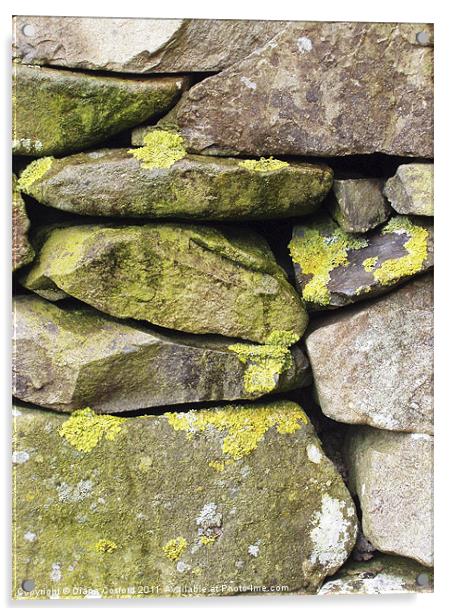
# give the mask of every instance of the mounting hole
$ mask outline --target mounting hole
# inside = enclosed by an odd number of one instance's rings
[[[426,31],[421,31],[416,34],[416,40],[419,44],[424,45],[428,44],[430,37],[429,33]]]
[[[22,28],[22,32],[25,36],[30,37],[34,36],[35,32],[35,29],[33,25],[29,24],[25,24]]]
[[[428,573],[421,573],[417,576],[416,581],[417,585],[422,586],[424,587],[429,585],[430,579],[430,577]]]
[[[35,586],[35,584],[34,580],[28,579],[27,579],[23,581],[21,585],[22,590],[26,592],[30,592],[34,590]]]

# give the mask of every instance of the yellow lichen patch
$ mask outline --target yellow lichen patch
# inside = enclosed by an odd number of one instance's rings
[[[171,560],[177,560],[182,554],[186,549],[188,544],[185,538],[181,536],[170,540],[164,545],[162,549],[166,557]]]
[[[289,167],[289,163],[276,159],[275,160],[272,156],[268,158],[261,157],[259,160],[244,160],[239,162],[239,166],[253,172],[269,172],[278,170],[287,167]]]
[[[106,539],[102,539],[97,542],[95,546],[94,546],[96,551],[100,553],[111,553],[115,551],[118,547],[116,543],[110,540]]]
[[[145,135],[143,139],[144,147],[129,150],[130,153],[141,162],[141,166],[146,169],[159,168],[170,168],[176,161],[185,157],[187,153],[184,147],[184,140],[179,134],[161,130],[154,130]]]
[[[184,413],[166,413],[165,415],[170,425],[176,430],[186,431],[188,437],[197,432],[203,432],[210,428],[225,433],[222,445],[222,450],[226,457],[224,463],[228,464],[238,460],[252,453],[263,439],[267,431],[274,426],[280,434],[290,434],[301,428],[303,424],[307,424],[308,420],[302,409],[296,405],[286,403],[282,405],[264,405],[249,407],[236,407],[230,406],[220,409],[210,409],[199,411],[191,411]],[[182,421],[182,416],[187,417],[187,421]]]
[[[84,409],[78,410],[73,412],[68,420],[63,423],[59,431],[60,436],[62,436],[74,447],[78,450],[84,452],[89,452],[103,439],[110,441],[114,440],[122,429],[122,426],[126,419],[107,415],[96,415],[94,411],[88,407]]]
[[[320,305],[327,305],[331,299],[327,284],[330,280],[330,272],[340,266],[348,267],[349,263],[348,258],[348,251],[362,248],[367,246],[367,240],[345,232],[332,223],[314,227],[305,227],[303,235],[292,239],[289,245],[290,254],[294,262],[299,265],[303,274],[312,276],[303,289],[302,294],[305,301]]]
[[[225,466],[225,462],[216,460],[215,460],[208,462],[208,466],[212,468],[218,472],[222,472],[224,470]]]
[[[378,257],[376,256],[374,257],[370,257],[366,259],[362,262],[363,267],[366,272],[371,272],[375,266],[378,261]]]
[[[274,390],[278,382],[278,375],[289,369],[292,365],[292,357],[289,346],[297,341],[299,336],[291,332],[281,331],[274,331],[268,338],[266,344],[262,345],[248,344],[240,343],[229,346],[229,350],[234,351],[238,356],[240,361],[247,365],[244,377],[244,387],[246,392],[251,393],[268,393]]]
[[[44,157],[31,162],[23,171],[18,181],[18,187],[22,192],[27,192],[32,185],[32,184],[41,179],[44,174],[49,170],[52,164],[55,159],[52,157]]]
[[[200,543],[205,546],[209,546],[215,543],[215,542],[217,538],[215,535],[207,537],[209,536],[202,535],[200,539]]]
[[[389,221],[382,231],[383,234],[395,233],[408,235],[408,239],[404,246],[407,251],[407,255],[397,258],[387,260],[374,270],[373,275],[376,281],[385,286],[392,284],[405,277],[414,275],[422,269],[422,266],[428,255],[428,249],[427,244],[429,233],[424,227],[416,225],[407,217],[403,216],[398,216]]]

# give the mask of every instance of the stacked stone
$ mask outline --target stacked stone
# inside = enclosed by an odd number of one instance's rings
[[[432,590],[432,271],[433,266],[432,31],[430,25],[15,17],[14,92],[13,265],[17,290],[14,300],[14,564],[14,597],[120,597],[221,595],[245,592],[330,593]],[[355,157],[343,169],[340,156],[372,154],[364,166]],[[376,152],[388,155],[378,170]]]

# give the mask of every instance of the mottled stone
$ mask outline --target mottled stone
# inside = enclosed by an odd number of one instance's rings
[[[13,153],[21,155],[43,156],[61,154],[83,149],[98,143],[117,133],[140,123],[166,111],[176,102],[188,80],[183,77],[169,77],[135,78],[94,76],[78,72],[65,71],[15,64],[13,72],[13,91],[14,103],[13,126]]]
[[[207,72],[220,70],[234,63],[263,45],[282,29],[287,23],[282,21],[196,19],[155,19],[39,16],[16,16],[13,20],[14,33],[13,57],[25,64],[39,64],[75,68],[137,73]]]
[[[392,207],[400,214],[412,214],[426,216],[434,216],[434,200],[433,196],[434,182],[433,178],[434,170],[434,165],[427,163],[413,163],[399,166],[396,173],[393,177],[389,178],[384,187],[384,192],[391,203]]]
[[[433,266],[433,225],[424,218],[412,218],[405,216],[395,216],[384,225],[364,235],[346,233],[331,219],[325,216],[319,216],[294,228],[289,248],[295,269],[296,285],[309,310],[313,311],[341,307],[385,292],[416,275],[430,270]]]
[[[30,226],[30,222],[28,218],[24,202],[18,189],[16,176],[13,173],[12,180],[12,269],[14,271],[31,262],[34,257],[34,251],[28,240],[28,231]]]
[[[323,317],[314,323],[306,338],[306,345],[312,368],[318,399],[323,412],[334,420],[344,423],[367,424],[388,430],[433,433],[433,279],[428,274],[377,300]]]
[[[59,307],[34,295],[16,297],[13,303],[14,317],[13,355],[13,394],[21,400],[49,408],[67,412],[87,406],[100,413],[113,413],[174,404],[219,400],[252,399],[270,392],[267,387],[251,387],[247,377],[252,365],[258,365],[257,360],[242,363],[231,342],[223,338],[194,336],[159,332],[137,324],[118,321],[86,307],[75,306]],[[293,347],[288,363],[269,374],[271,391],[284,391],[308,384],[310,380],[309,364],[300,347]],[[256,345],[242,345],[257,350],[264,348]]]
[[[274,167],[263,171],[246,168],[246,161],[229,158],[218,158],[190,155],[183,156],[168,166],[157,166],[158,160],[148,164],[137,156],[159,154],[161,158],[169,148],[160,147],[157,153],[152,145],[137,150],[107,149],[50,160],[46,172],[27,180],[27,169],[23,175],[22,189],[43,204],[67,211],[88,215],[146,217],[152,218],[169,217],[210,220],[275,218],[304,215],[314,211],[330,189],[332,182],[332,172],[327,166],[299,163],[285,163],[273,160],[268,163]],[[168,135],[162,131],[155,131],[153,135]]]
[[[433,571],[411,560],[395,556],[381,555],[365,563],[355,563],[350,561],[346,564],[329,580],[321,587],[319,594],[325,595],[362,594],[381,594],[416,593],[433,592]]]
[[[380,179],[368,178],[334,180],[332,193],[328,201],[328,206],[332,216],[344,231],[351,233],[364,233],[376,227],[386,221],[391,213],[391,209],[382,192],[384,181]]]
[[[177,123],[190,151],[209,154],[334,156],[351,154],[384,153],[394,155],[433,158],[433,26],[428,24],[292,22],[259,49],[217,75],[208,78],[191,88],[177,110]]]
[[[68,417],[58,413],[16,407],[14,421],[14,556],[13,596],[35,598],[45,588],[52,588],[54,595],[63,595],[63,588],[70,588],[68,598],[82,598],[71,590],[82,586],[91,597],[194,595],[229,595],[251,592],[250,586],[281,586],[280,592],[316,592],[325,577],[334,573],[348,557],[356,536],[356,516],[353,502],[339,474],[323,452],[311,424],[299,406],[291,402],[278,402],[128,418],[96,415],[87,408]],[[32,579],[36,585],[32,593],[21,592],[22,581]],[[317,451],[315,459],[307,451]]]
[[[363,426],[351,428],[346,448],[352,489],[358,496],[362,512],[362,522],[364,534],[378,550],[411,558],[426,566],[433,566],[433,436],[426,434],[393,432]]]
[[[283,270],[277,264],[266,242],[260,236],[246,230],[228,228],[224,229],[182,224],[158,223],[139,226],[89,225],[44,229],[35,243],[40,254],[34,265],[23,279],[24,286],[52,301],[70,295],[112,316],[144,320],[164,327],[192,333],[212,333],[267,343],[276,332],[284,332],[296,338],[302,334],[307,324],[307,316],[296,292],[289,283]]]

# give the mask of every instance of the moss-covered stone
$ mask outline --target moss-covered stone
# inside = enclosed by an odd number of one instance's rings
[[[162,223],[138,226],[89,225],[43,229],[35,245],[40,246],[37,262],[23,278],[23,285],[52,300],[70,295],[112,316],[144,320],[165,327],[193,333],[213,333],[265,343],[275,330],[300,337],[307,324],[307,315],[295,291],[287,281],[285,273],[277,264],[266,242],[257,234],[232,228],[224,229],[181,224]]]
[[[347,233],[331,219],[322,216],[294,228],[293,237],[289,245],[289,249],[294,264],[297,286],[310,311],[328,308],[335,308],[379,294],[415,275],[425,272],[433,267],[433,228],[425,219],[402,216],[395,216],[381,227],[364,235]]]
[[[187,82],[185,78],[179,77],[153,78],[126,78],[94,76],[85,74],[16,64],[13,71],[13,91],[14,103],[13,126],[13,150],[15,154],[38,156],[54,155],[79,150],[100,142],[108,137],[166,111],[176,102]]]
[[[36,162],[31,164],[21,176],[21,189],[43,204],[67,211],[88,215],[145,217],[152,218],[170,217],[213,220],[277,218],[307,214],[315,211],[332,185],[332,172],[327,166],[293,162],[289,164],[281,161],[241,161],[237,159],[187,155],[180,136],[165,130],[153,130],[144,136],[143,147],[129,150],[118,149],[78,154],[52,161],[45,173],[36,174]]]
[[[353,502],[334,466],[323,453],[319,441],[300,406],[290,402],[266,403],[124,419],[114,439],[101,438],[90,450],[82,450],[64,437],[71,419],[53,412],[16,407],[14,413],[14,546],[13,596],[44,599],[47,593],[62,597],[64,588],[70,589],[65,598],[147,596],[229,595],[250,591],[250,587],[278,587],[277,592],[316,592],[325,576],[333,574],[349,555],[356,537],[356,517]],[[34,580],[34,590],[28,593],[21,588],[24,580]],[[90,423],[86,427],[88,434],[97,428]]]
[[[431,163],[412,163],[399,166],[395,175],[387,180],[384,189],[384,193],[388,198],[394,210],[401,214],[411,214],[425,216],[434,216],[434,165]]]
[[[16,270],[32,261],[35,253],[28,239],[28,232],[30,225],[26,210],[25,205],[17,186],[17,178],[13,173],[12,180],[12,270]]]
[[[250,366],[255,364],[252,360],[243,362],[231,346],[231,341],[218,337],[199,337],[168,332],[164,334],[133,322],[121,322],[88,308],[76,305],[59,307],[34,295],[15,297],[13,305],[14,313],[13,364],[14,368],[13,393],[19,399],[45,407],[67,412],[88,406],[100,413],[117,413],[144,408],[202,401],[244,399],[254,399],[266,393],[289,390],[310,384],[310,372],[307,360],[300,347],[283,347],[285,365],[270,373],[264,385],[248,387]],[[73,417],[72,434],[86,421],[98,421],[83,413]],[[241,345],[257,354],[268,346]],[[104,424],[98,424],[100,432],[105,428]]]

